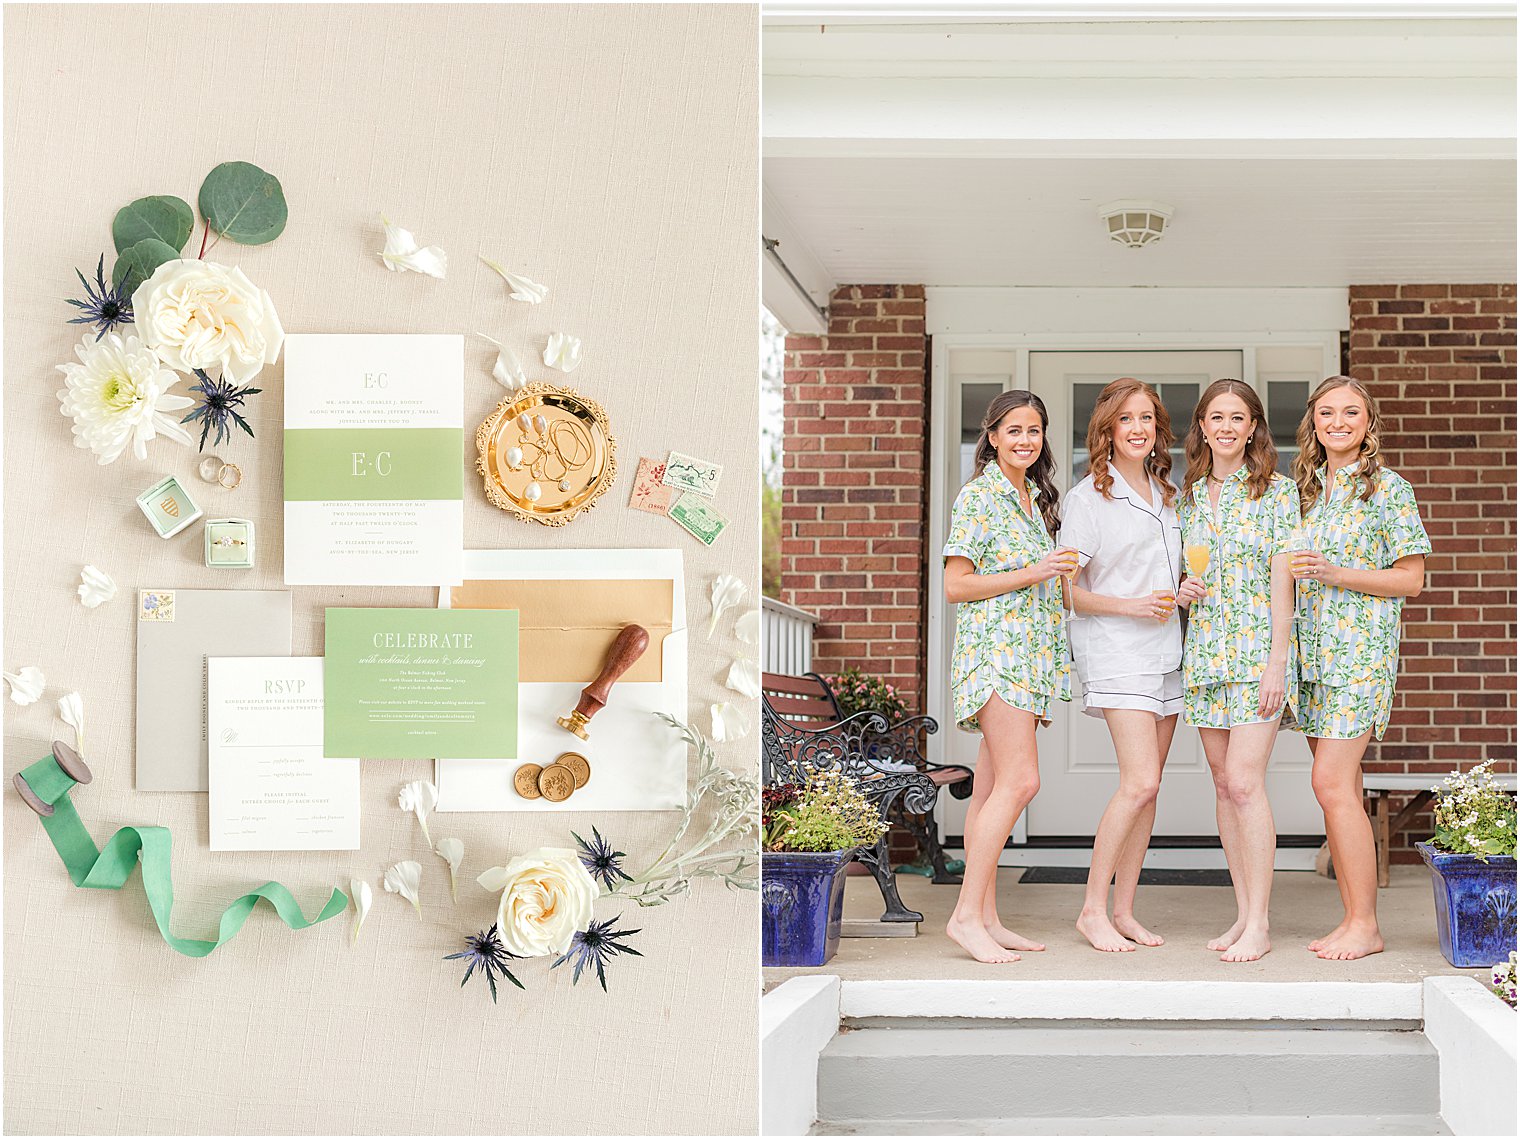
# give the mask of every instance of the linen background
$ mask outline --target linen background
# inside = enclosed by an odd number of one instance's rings
[[[5,1122],[8,1133],[728,1133],[756,1128],[757,897],[708,883],[661,909],[620,908],[644,957],[617,960],[606,993],[540,961],[520,964],[527,994],[505,985],[499,1004],[444,956],[494,919],[494,899],[473,883],[485,867],[597,824],[639,868],[664,846],[676,814],[434,815],[431,831],[466,843],[458,906],[449,901],[446,864],[426,851],[415,818],[395,805],[401,783],[431,776],[430,762],[366,763],[360,852],[210,854],[205,795],[133,792],[134,592],[138,587],[281,588],[281,365],[264,370],[250,416],[259,437],[212,449],[244,468],[243,487],[230,493],[197,480],[195,449],[155,440],[147,458],[101,467],[72,441],[55,396],[80,331],[64,302],[109,244],[113,212],[137,196],[171,192],[192,203],[205,173],[222,160],[250,160],[280,178],[291,208],[287,231],[267,247],[220,243],[209,256],[241,267],[273,297],[287,331],[466,333],[465,460],[474,458],[473,430],[505,393],[488,375],[496,353],[474,330],[511,343],[534,379],[559,379],[606,406],[618,441],[619,479],[593,512],[558,530],[521,523],[488,505],[472,472],[465,481],[467,547],[679,547],[686,555],[692,716],[703,728],[736,645],[729,629],[704,640],[707,587],[725,570],[758,587],[756,400],[757,14],[751,6],[184,6],[7,6],[5,29],[5,670],[39,664],[49,689],[35,706],[5,705]],[[230,899],[269,878],[288,884],[309,914],[353,875],[368,878],[377,896],[357,946],[348,943],[348,918],[293,933],[261,906],[234,941],[201,961],[177,956],[158,937],[137,876],[119,893],[73,889],[36,819],[9,787],[9,776],[47,752],[58,696],[83,693],[93,782],[74,797],[97,842],[125,823],[166,824],[175,836],[176,933],[205,937]],[[670,521],[626,508],[637,458],[674,448],[726,465],[716,505],[734,522],[710,551]],[[207,513],[256,521],[258,568],[217,572],[202,567],[200,522],[166,542],[152,533],[133,498],[164,473],[175,473]],[[324,606],[433,606],[433,589],[295,588],[294,653],[320,655]],[[379,212],[449,253],[446,281],[384,270]],[[423,917],[379,886],[384,867],[406,857],[423,864]],[[550,286],[544,305],[514,303],[478,252]],[[115,602],[90,612],[74,598],[82,564],[102,567],[122,588]],[[549,331],[582,336],[585,362],[567,379],[539,360]],[[719,751],[729,766],[752,768],[758,732]]]

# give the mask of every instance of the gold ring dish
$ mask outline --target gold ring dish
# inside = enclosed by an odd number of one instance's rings
[[[591,509],[616,478],[616,442],[602,406],[570,389],[535,381],[499,404],[477,431],[477,472],[483,477],[486,497],[491,503],[523,520],[551,526],[563,526],[580,511]]]

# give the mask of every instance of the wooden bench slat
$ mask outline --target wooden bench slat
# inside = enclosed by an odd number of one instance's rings
[[[782,692],[793,694],[826,697],[827,689],[819,680],[808,677],[797,677],[784,674],[764,673],[762,677],[762,690]]]

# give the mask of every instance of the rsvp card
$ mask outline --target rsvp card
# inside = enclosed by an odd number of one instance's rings
[[[517,751],[518,651],[519,611],[389,609],[326,609],[325,698],[324,754],[380,759],[516,757]]]
[[[207,724],[208,728],[210,848],[223,851],[356,850],[360,847],[360,762],[353,758],[323,758],[323,671],[321,659],[287,657],[211,658],[207,662]]]
[[[284,436],[285,582],[290,585],[436,585],[462,581],[463,517],[463,338],[458,335],[339,335],[291,334],[285,340],[285,429]]]

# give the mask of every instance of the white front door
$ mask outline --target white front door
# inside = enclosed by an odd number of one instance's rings
[[[1045,403],[1051,419],[1048,438],[1058,463],[1057,482],[1063,492],[1086,474],[1085,432],[1099,390],[1114,378],[1131,375],[1160,390],[1179,438],[1173,454],[1175,478],[1179,481],[1184,466],[1180,443],[1200,393],[1214,378],[1252,378],[1262,393],[1285,471],[1294,453],[1293,437],[1310,382],[1305,374],[1246,375],[1242,351],[1028,351],[1025,369],[1016,366],[1013,353],[991,351],[956,353],[949,410],[959,421],[949,426],[959,446],[958,480],[943,489],[948,504],[968,477],[981,416],[991,399],[1005,388],[1027,384]],[[1016,828],[1014,838],[1089,840],[1117,783],[1117,765],[1104,721],[1081,714],[1079,700],[1058,706],[1050,727],[1039,732],[1042,789]],[[1211,837],[1217,835],[1212,784],[1196,730],[1180,725],[1165,770],[1154,833],[1159,837]],[[1322,834],[1323,822],[1309,784],[1309,756],[1301,735],[1285,731],[1279,737],[1269,770],[1268,787],[1280,835]],[[974,764],[979,738],[946,723],[946,762]],[[963,833],[964,805],[951,799],[942,808],[942,830],[951,836]],[[952,609],[942,625],[947,655],[954,627]]]

